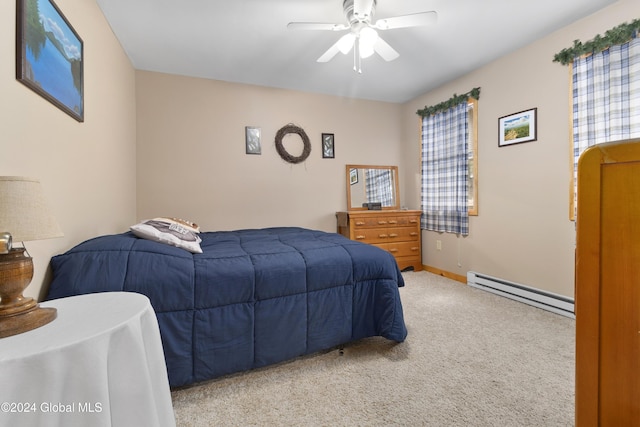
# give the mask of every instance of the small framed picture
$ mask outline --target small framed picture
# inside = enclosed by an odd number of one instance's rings
[[[257,127],[245,126],[245,138],[246,154],[261,154],[261,129]]]
[[[358,171],[356,168],[352,168],[351,170],[350,168],[349,175],[350,185],[354,185],[354,184],[358,183]]]
[[[335,134],[322,133],[322,158],[335,158],[334,135]]]
[[[537,140],[537,108],[527,110],[499,118],[499,147],[521,143],[535,141]]]

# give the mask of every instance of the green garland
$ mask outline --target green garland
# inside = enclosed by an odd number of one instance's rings
[[[640,29],[640,19],[636,19],[629,23],[624,23],[605,32],[604,36],[598,35],[593,39],[584,43],[580,42],[579,40],[575,40],[573,46],[562,50],[554,56],[553,62],[559,62],[563,65],[567,65],[573,62],[575,58],[586,54],[590,54],[603,51],[614,45],[620,45],[627,42],[637,36]]]
[[[454,94],[449,100],[442,102],[434,106],[426,107],[423,109],[417,111],[417,114],[423,117],[430,116],[447,110],[461,103],[466,101],[469,97],[479,100],[480,91],[480,87],[477,87],[466,93],[461,95]]]

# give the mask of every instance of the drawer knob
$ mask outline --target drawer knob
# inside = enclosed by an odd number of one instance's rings
[[[398,223],[399,222],[395,220],[391,220],[390,219],[389,224],[394,224],[394,225]]]
[[[378,223],[379,225],[383,225],[387,224],[387,221],[381,220],[379,220]]]
[[[412,232],[411,231],[410,236],[414,237],[418,235],[418,233],[416,232]]]
[[[388,250],[390,251],[388,252],[395,253],[393,252],[398,252],[398,249],[393,248]]]
[[[395,238],[398,237],[398,234],[394,233],[393,233],[389,234],[390,239],[391,238]]]
[[[379,234],[379,238],[386,238],[389,236],[386,234]]]
[[[417,247],[413,247],[412,246],[411,251],[417,251],[420,249]]]
[[[409,222],[413,224],[417,223],[418,221],[415,219],[411,219]]]
[[[354,225],[361,226],[365,225],[365,222],[362,221],[358,221],[354,223],[356,224]]]
[[[366,236],[364,235],[357,235],[354,237],[358,240],[361,240],[366,238]]]

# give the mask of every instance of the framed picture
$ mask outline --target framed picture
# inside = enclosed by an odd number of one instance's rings
[[[261,129],[257,127],[246,126],[245,129],[245,138],[246,154],[261,154]]]
[[[354,185],[354,184],[358,183],[358,170],[355,168],[351,169],[350,170],[349,178],[350,182],[350,185]]]
[[[80,122],[84,122],[83,69],[83,42],[59,9],[52,0],[17,0],[16,39],[16,79],[75,119]]]
[[[334,134],[322,133],[322,158],[335,158],[334,139]]]
[[[499,147],[527,142],[536,141],[537,137],[537,108],[534,108],[499,118]]]

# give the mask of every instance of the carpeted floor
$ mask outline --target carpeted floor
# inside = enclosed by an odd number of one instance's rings
[[[178,426],[510,426],[574,426],[574,371],[575,321],[425,272],[404,273],[406,286],[400,290],[409,334],[405,343],[397,344],[382,338],[369,338],[347,345],[342,356],[336,350],[303,357],[287,363],[229,376],[171,392]]]

